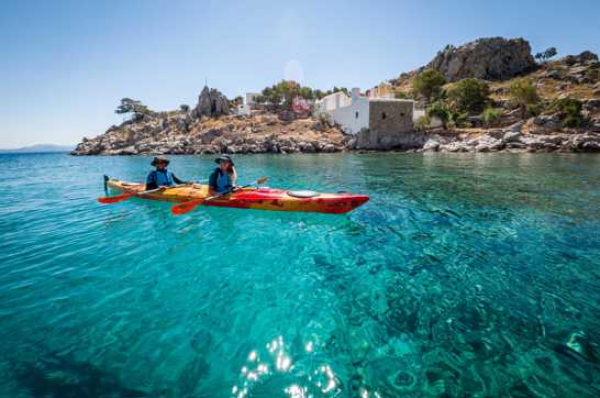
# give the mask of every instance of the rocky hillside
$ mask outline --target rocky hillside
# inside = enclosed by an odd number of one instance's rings
[[[342,151],[348,139],[336,128],[329,127],[313,119],[302,119],[290,121],[284,121],[274,114],[261,114],[250,117],[223,116],[216,118],[196,118],[190,113],[179,111],[172,111],[148,116],[137,122],[127,122],[111,128],[105,133],[93,139],[84,139],[71,154],[76,155],[116,155],[161,154],[267,153],[291,153],[304,152],[308,153],[323,152],[327,153]]]
[[[510,39],[492,38],[478,40],[459,47],[450,46],[438,53],[432,61],[420,69],[401,74],[399,78],[390,80],[395,90],[405,96],[412,96],[414,78],[425,69],[438,70],[448,82],[444,87],[446,92],[450,91],[459,79],[474,78],[486,81],[490,89],[490,106],[500,113],[493,125],[485,125],[482,115],[471,115],[468,121],[469,127],[461,126],[446,130],[436,129],[426,131],[422,141],[422,150],[459,151],[493,151],[535,151],[600,152],[600,63],[596,54],[586,51],[578,55],[570,55],[557,60],[539,64],[534,62],[528,42],[522,39]],[[518,79],[531,82],[539,97],[539,114],[523,119],[521,110],[511,102],[510,88]],[[566,128],[559,112],[552,106],[556,100],[575,99],[581,106],[581,122],[578,128]],[[417,98],[419,106],[426,108],[429,104],[421,98]]]
[[[499,115],[493,124],[485,122],[482,115],[471,114],[466,124],[409,133],[401,140],[388,149],[431,151],[466,152],[522,151],[535,152],[563,151],[568,152],[600,152],[600,63],[597,55],[587,51],[575,56],[569,56],[542,64],[535,64],[529,43],[523,39],[486,38],[457,47],[448,46],[437,54],[426,66],[391,80],[394,91],[405,96],[412,96],[414,78],[425,69],[437,69],[448,82],[444,87],[447,92],[462,79],[474,78],[486,81],[489,86],[489,104]],[[334,152],[354,149],[354,138],[343,135],[340,129],[311,118],[297,120],[291,112],[254,114],[250,117],[230,115],[229,102],[219,91],[205,87],[200,95],[196,107],[167,112],[151,112],[140,114],[92,139],[85,138],[71,154],[78,155],[187,154],[238,153],[257,153]],[[515,79],[524,79],[533,83],[540,100],[538,113],[523,120],[523,111],[511,103],[510,88]],[[580,118],[576,128],[566,127],[561,115],[551,104],[560,99],[576,99],[581,106]],[[417,106],[425,107],[429,104],[417,97]]]
[[[149,112],[110,128],[105,133],[93,138],[84,138],[72,153],[74,155],[125,155],[148,154],[175,154],[256,153],[337,152],[343,150],[348,142],[339,129],[325,125],[312,118],[294,120],[290,113],[273,114],[269,113],[256,114],[250,117],[230,115],[229,102],[219,91],[205,87],[199,97],[197,107],[167,112]]]

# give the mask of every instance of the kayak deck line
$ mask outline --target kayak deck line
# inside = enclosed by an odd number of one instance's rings
[[[206,206],[276,211],[313,212],[333,214],[342,214],[353,210],[367,202],[370,198],[365,195],[358,195],[344,192],[340,193],[322,193],[310,191],[312,195],[307,195],[305,191],[298,191],[297,196],[291,191],[281,189],[246,187],[227,195],[211,199],[202,204]],[[194,184],[189,186],[181,186],[169,188],[159,191],[139,194],[137,197],[145,199],[178,203],[199,199],[205,199],[211,197],[209,186],[201,184]],[[109,178],[105,183],[109,188],[128,193],[144,192],[146,184],[123,181]]]

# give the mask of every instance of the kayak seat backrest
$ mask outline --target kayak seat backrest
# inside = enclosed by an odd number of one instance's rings
[[[317,192],[309,190],[296,190],[294,191],[289,191],[286,193],[290,196],[300,198],[312,198],[321,195]]]

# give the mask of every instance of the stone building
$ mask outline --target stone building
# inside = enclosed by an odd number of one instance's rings
[[[319,115],[324,115],[332,122],[339,125],[346,134],[355,135],[357,148],[370,149],[383,149],[403,146],[406,134],[412,133],[414,129],[413,118],[414,101],[388,98],[368,97],[361,95],[359,88],[354,88],[350,97],[342,92],[332,94],[316,102],[314,111]]]

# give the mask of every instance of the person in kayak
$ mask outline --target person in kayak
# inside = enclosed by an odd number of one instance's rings
[[[229,155],[223,155],[218,158],[215,161],[219,166],[212,172],[209,178],[210,195],[213,196],[223,194],[231,191],[235,188],[237,179],[237,173],[235,169],[234,163]]]
[[[155,157],[151,163],[152,167],[153,166],[157,168],[148,174],[146,182],[146,190],[150,190],[157,189],[161,187],[165,187],[172,186],[176,184],[185,184],[186,182],[179,179],[171,172],[166,169],[170,161],[164,157],[160,156]]]

